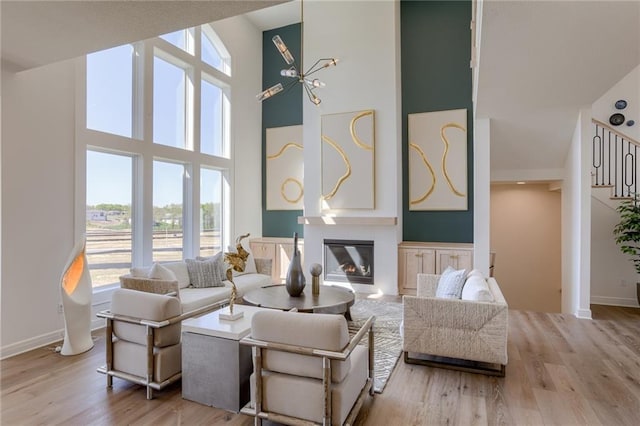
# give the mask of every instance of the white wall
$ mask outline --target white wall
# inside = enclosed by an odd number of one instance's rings
[[[593,196],[591,202],[591,302],[598,304],[638,307],[636,296],[636,282],[638,282],[638,275],[629,256],[622,253],[616,244],[613,234],[613,229],[619,221],[619,214],[609,206]]]
[[[2,237],[1,358],[54,342],[62,338],[64,326],[62,314],[58,313],[60,275],[74,242],[75,124],[75,96],[76,78],[75,61],[67,61],[16,74],[2,73]],[[247,231],[260,236],[261,224],[260,170],[261,108],[254,96],[260,89],[262,34],[241,16],[216,23],[216,29],[233,57],[233,78],[232,109],[234,113],[232,122],[234,149],[234,180],[232,238],[238,233]],[[101,302],[109,299],[109,292],[94,294],[93,312],[109,307]]]
[[[640,142],[640,65],[639,65],[598,99],[592,106],[593,118],[608,124],[610,115],[618,112],[624,114],[627,121],[631,119],[635,121],[634,126],[621,125],[614,128],[618,131]],[[622,99],[626,100],[628,104],[626,108],[622,110],[617,110],[614,106],[615,102]]]
[[[400,69],[399,2],[389,0],[372,2],[310,2],[305,5],[305,62],[307,66],[318,58],[335,57],[341,59],[337,67],[324,70],[317,75],[328,85],[318,93],[323,102],[317,108],[305,99],[303,103],[304,113],[304,130],[305,201],[304,216],[321,216],[321,162],[320,128],[322,115],[371,109],[375,109],[375,208],[371,210],[345,210],[333,213],[340,216],[371,217],[398,217],[398,226],[381,226],[305,225],[305,262],[309,264],[315,262],[322,263],[322,246],[324,238],[337,238],[375,240],[375,288],[358,285],[357,290],[397,294],[397,245],[401,238],[401,132]]]
[[[590,212],[590,139],[589,134],[591,114],[591,109],[582,109],[577,120],[570,148],[565,163],[565,176],[562,185],[562,313],[571,313],[580,318],[591,318],[590,301]]]
[[[490,158],[491,124],[490,119],[475,120],[474,129],[474,236],[474,268],[483,272],[484,276],[489,276],[491,243],[490,234],[490,220],[491,216],[490,209],[491,202],[490,187]]]
[[[58,311],[61,273],[73,244],[74,235],[74,158],[75,68],[72,60],[15,74],[6,74],[3,70],[2,81],[2,278],[2,356],[62,338],[63,318]]]
[[[232,208],[230,241],[233,242],[238,235],[249,232],[253,236],[261,236],[262,224],[261,207],[261,120],[262,104],[256,100],[255,95],[261,91],[262,49],[262,33],[242,15],[216,22],[212,25],[232,56],[232,117],[231,122],[234,165],[233,185],[235,189]]]
[[[593,189],[591,203],[591,230],[592,234],[591,247],[591,299],[593,303],[609,305],[638,306],[635,284],[638,280],[638,276],[628,255],[623,254],[615,243],[612,230],[619,220],[619,215],[613,208],[618,205],[619,201],[609,200],[610,190],[606,189]],[[607,124],[609,116],[615,112],[622,112],[626,118],[635,120],[636,124],[630,127],[625,125],[617,126],[616,130],[640,142],[640,66],[638,66],[597,100],[592,107],[593,117]],[[615,109],[614,104],[619,98],[628,101],[628,107],[620,111]]]

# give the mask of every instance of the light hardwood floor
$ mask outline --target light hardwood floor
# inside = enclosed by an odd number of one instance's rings
[[[510,311],[509,360],[505,379],[406,364],[400,360],[383,393],[367,401],[356,421],[356,425],[495,425],[640,425],[640,309],[597,306],[592,307],[594,321],[580,320],[568,315]],[[112,389],[106,389],[106,377],[94,370],[104,362],[104,332],[95,332],[96,346],[90,351],[79,356],[63,357],[48,348],[38,349],[3,361],[1,367],[1,425],[57,424],[74,425],[198,425],[203,424],[252,425],[252,418],[216,409],[181,399],[179,383],[157,393],[155,400],[147,401],[142,387],[117,379]]]

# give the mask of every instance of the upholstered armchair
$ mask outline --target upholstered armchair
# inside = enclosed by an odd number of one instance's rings
[[[107,386],[111,388],[113,376],[146,386],[148,400],[153,398],[153,390],[159,390],[181,378],[181,321],[185,318],[181,313],[181,305],[178,298],[171,296],[126,289],[118,289],[113,292],[110,311],[102,311],[96,315],[106,319],[106,365],[97,370],[107,375]]]
[[[488,290],[491,294],[491,301],[468,300],[435,297],[440,275],[426,274],[417,274],[417,296],[403,296],[403,349],[405,362],[486,374],[491,375],[504,376],[507,362],[508,306],[495,279],[490,276],[486,281]]]
[[[256,417],[256,424],[261,424],[262,419],[287,424],[352,424],[367,394],[373,395],[373,324],[376,317],[370,317],[354,336],[350,339],[346,319],[341,315],[274,311],[260,311],[253,316],[251,336],[243,339],[240,343],[253,346],[254,373],[251,377],[251,401],[240,412]],[[357,344],[368,334],[368,348]]]

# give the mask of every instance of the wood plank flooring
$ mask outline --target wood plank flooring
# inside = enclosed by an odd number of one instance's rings
[[[383,393],[366,402],[357,420],[357,425],[591,425],[640,425],[640,309],[592,305],[594,320],[578,320],[574,316],[510,310],[508,361],[505,379],[407,364],[400,360]],[[0,425],[252,425],[252,418],[201,405],[181,399],[180,382],[156,394],[155,400],[147,401],[142,387],[115,378],[113,389],[106,389],[106,377],[94,370],[104,362],[104,335],[103,331],[94,333],[96,345],[91,351],[78,356],[64,357],[53,352],[52,348],[40,348],[1,362]]]

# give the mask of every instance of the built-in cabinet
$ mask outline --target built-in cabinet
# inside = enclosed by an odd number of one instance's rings
[[[471,270],[473,266],[473,244],[457,243],[402,242],[398,247],[398,293],[402,294],[415,295],[417,290],[417,274],[422,273],[439,274],[449,266],[459,269],[464,269]]]
[[[255,258],[266,258],[272,260],[272,279],[274,283],[284,283],[286,275],[293,253],[293,238],[263,237],[261,238],[255,238],[250,240],[250,248]],[[304,242],[299,237],[298,242],[298,250],[300,251],[302,263],[304,261]]]

